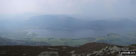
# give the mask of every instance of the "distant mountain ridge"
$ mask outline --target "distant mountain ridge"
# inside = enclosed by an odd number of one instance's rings
[[[34,33],[41,37],[65,37],[63,38],[72,37],[72,38],[85,37],[100,36],[110,33],[117,33],[122,34],[130,32],[136,32],[135,27],[136,29],[135,23],[136,25],[136,20],[128,19],[112,20],[84,20],[80,19],[65,15],[42,15],[38,16],[35,16],[31,17],[27,20],[22,21],[20,20],[13,20],[5,21],[1,22],[0,26],[2,30],[1,30],[2,32],[0,33],[6,32],[5,34],[11,36],[5,36],[7,37],[11,37],[12,34],[14,36],[11,38],[15,38],[16,40],[16,36],[18,38],[25,33]],[[19,36],[16,35],[21,35]],[[18,16],[17,18],[19,18]]]
[[[78,19],[68,16],[64,16],[48,15],[45,15],[41,16],[37,16],[33,18],[32,18],[29,20],[28,21],[27,26],[28,24],[30,28],[27,29],[31,29],[32,32],[38,32],[37,35],[39,32],[39,35],[43,35],[47,37],[67,37],[65,36],[70,37],[86,37],[95,36],[99,36],[114,32],[115,33],[125,33],[129,32],[133,31],[132,32],[136,31],[135,28],[136,20],[127,19],[115,20],[91,20],[93,21],[89,20],[86,20]],[[45,34],[42,34],[43,32]],[[40,33],[41,31],[42,33]]]
[[[81,45],[90,42],[98,42],[114,44],[123,45],[127,45],[131,44],[136,43],[136,36],[135,31],[136,33],[136,28],[135,23],[136,25],[136,20],[129,19],[111,20],[86,20],[80,19],[73,17],[65,15],[38,15],[40,16],[35,16],[28,18],[30,19],[25,20],[21,21],[23,20],[0,20],[0,36],[11,39],[20,40],[24,43],[25,42],[24,40],[28,41],[29,42],[33,41],[34,42],[44,42],[48,44],[55,45],[53,44],[60,45],[65,45],[63,44],[72,45]],[[13,17],[16,19],[20,18],[18,17]],[[20,17],[21,18],[26,18],[24,17]],[[115,33],[116,34],[111,34],[111,33]],[[52,38],[54,39],[49,39]],[[84,41],[81,41],[82,40]]]

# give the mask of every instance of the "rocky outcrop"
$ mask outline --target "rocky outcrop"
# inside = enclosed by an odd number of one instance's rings
[[[59,53],[56,51],[43,51],[45,52],[41,52],[38,56],[59,56]]]
[[[121,51],[133,51],[131,50],[130,49],[130,47],[120,46],[115,45],[111,45],[100,43],[88,43],[90,44],[85,44],[84,47],[82,46],[77,50],[75,50],[71,51],[72,56],[121,56],[123,55],[119,52]],[[133,49],[134,52],[136,50]],[[93,47],[93,48],[92,49],[92,47]],[[81,48],[83,49],[80,49]],[[84,52],[83,53],[83,51],[84,51]]]

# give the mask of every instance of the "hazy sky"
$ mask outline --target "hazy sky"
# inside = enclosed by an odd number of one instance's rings
[[[22,14],[26,13],[43,14],[63,14],[74,15],[78,15],[92,17],[116,17],[114,18],[119,17],[136,17],[136,0],[0,0],[0,14]]]

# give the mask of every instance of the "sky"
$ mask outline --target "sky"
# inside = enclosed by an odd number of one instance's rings
[[[29,13],[36,14],[55,14],[68,15],[72,15],[88,17],[101,17],[105,18],[103,17],[118,18],[131,18],[129,17],[135,18],[136,16],[136,0],[0,0],[0,14],[3,15],[3,14],[5,15],[10,14],[14,15],[15,14],[25,14]]]

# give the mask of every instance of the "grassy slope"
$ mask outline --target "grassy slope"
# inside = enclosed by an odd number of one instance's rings
[[[31,41],[42,42],[46,42],[51,45],[53,46],[56,45],[63,45],[76,46],[84,44],[88,42],[89,42],[89,40],[83,39],[78,39],[64,38],[32,38]]]

